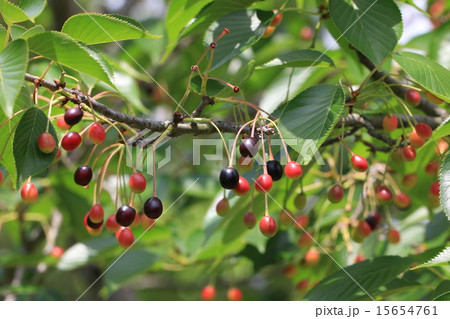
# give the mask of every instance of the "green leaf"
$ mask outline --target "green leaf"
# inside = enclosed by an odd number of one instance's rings
[[[238,72],[233,76],[230,82],[231,83],[236,86],[240,87],[240,88],[245,84],[252,74],[255,68],[255,61],[251,59],[245,66],[240,68]],[[217,96],[221,97],[228,96],[235,94],[232,88],[226,86],[219,92]]]
[[[10,29],[10,35],[13,40],[20,38],[20,36],[26,32],[27,30],[26,28],[20,25],[18,25],[14,24],[16,25],[12,25]]]
[[[261,11],[257,10],[240,10],[232,12],[213,23],[209,28],[205,35],[204,41],[204,45],[207,46],[212,42],[227,28],[231,32],[222,37],[217,45],[218,46],[215,50],[211,70],[213,70],[227,62],[237,55],[250,47],[260,39],[268,25],[273,14],[272,12]]]
[[[333,60],[323,53],[319,51],[315,50],[299,50],[282,54],[278,57],[267,62],[262,65],[256,68],[259,69],[274,67],[305,67],[320,66],[325,67],[334,66]]]
[[[114,15],[91,13],[73,15],[63,25],[61,32],[68,34],[75,39],[87,44],[96,44],[143,38],[160,38],[161,36],[152,35],[144,29],[140,27],[138,22],[130,23],[130,17],[126,20],[120,16]]]
[[[4,26],[0,24],[0,53],[3,49],[3,45],[5,42],[6,37],[7,33],[7,32]]]
[[[109,84],[115,86],[112,82],[113,78],[112,70],[110,66],[102,56],[91,48],[83,45],[63,33],[51,31],[52,32],[44,32],[33,36],[28,39],[30,50],[49,59],[53,60],[61,64],[92,76]]]
[[[165,19],[165,23],[167,32],[168,42],[165,53],[164,54],[163,61],[166,59],[178,43],[178,37],[180,33],[183,29],[200,11],[203,8],[214,0],[202,0],[198,1],[188,0],[171,0],[169,6],[168,11]]]
[[[353,0],[352,5],[343,0],[330,0],[329,5],[330,13],[333,20],[343,36],[355,47],[370,59],[376,65],[382,62],[394,48],[399,38],[394,28],[402,22],[400,11],[395,3],[391,0],[380,0],[376,1],[368,0]]]
[[[299,153],[303,159],[303,164],[305,165],[310,162],[313,156],[331,132],[341,115],[344,108],[344,94],[341,87],[336,85],[318,85],[309,88],[298,95],[286,103],[279,106],[273,115],[279,117],[279,127],[287,144]]]
[[[424,263],[413,268],[411,269],[413,270],[422,268],[427,267],[437,266],[446,265],[450,262],[450,247],[447,247],[437,255],[428,261]]]
[[[0,150],[5,150],[2,157],[1,156],[0,162],[5,168],[8,172],[11,178],[13,184],[13,188],[16,188],[17,173],[13,153],[13,142],[15,130],[18,123],[23,113],[19,113],[4,125],[0,130]],[[7,119],[5,115],[0,114],[1,123],[4,123]]]
[[[29,108],[22,117],[17,127],[14,138],[13,147],[13,152],[16,164],[17,176],[17,185],[19,185],[30,176],[35,175],[41,172],[51,165],[57,153],[57,150],[49,154],[45,154],[38,149],[37,142],[40,135],[45,132],[48,119],[46,115],[38,108]],[[57,141],[56,133],[51,123],[50,123],[48,132],[54,137],[55,141]]]
[[[324,301],[345,301],[366,299],[371,298],[362,290],[362,286],[371,296],[378,288],[388,284],[400,274],[408,270],[412,262],[410,258],[404,258],[396,256],[383,256],[362,262],[354,264],[338,271],[322,280],[310,290],[304,298],[305,300]]]
[[[440,197],[441,205],[443,208],[444,212],[446,215],[448,220],[450,220],[450,152],[447,152],[447,154],[444,159],[441,166],[440,171]]]
[[[256,0],[216,0],[208,6],[198,14],[193,23],[188,26],[182,33],[181,37],[185,37],[205,29],[221,17],[235,11],[249,7]]]
[[[134,277],[148,270],[159,258],[159,256],[153,252],[142,249],[130,249],[113,263],[104,277],[105,284],[112,292],[120,287],[120,285],[130,280]]]
[[[12,115],[14,103],[21,89],[28,63],[28,51],[27,44],[24,40],[20,39],[12,42],[0,53],[0,105],[4,113],[8,116]]]
[[[7,25],[11,25],[11,24],[20,22],[25,21],[29,19],[28,17],[22,9],[6,0],[0,0],[0,12]]]
[[[424,56],[410,52],[402,52],[393,55],[393,58],[410,77],[436,96],[450,103],[450,71],[434,61]]]
[[[450,301],[450,280],[443,280],[434,291],[432,295],[432,300],[435,301]]]
[[[40,33],[44,32],[45,30],[42,25],[37,25],[27,30],[27,29],[21,26],[17,25],[13,25],[11,28],[11,35],[12,39],[16,39],[21,38],[26,40],[28,38]]]
[[[46,5],[46,0],[21,0],[20,4],[19,6],[32,22],[34,22],[34,19],[41,14],[44,9]]]
[[[413,0],[397,0],[397,1],[405,3],[413,7],[419,11],[426,15],[430,15],[425,11],[423,10],[414,3]]]

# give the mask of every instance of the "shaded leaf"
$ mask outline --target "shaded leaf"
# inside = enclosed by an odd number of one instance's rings
[[[432,300],[435,301],[450,301],[450,280],[443,280],[434,291],[432,295]]]
[[[394,28],[402,23],[400,10],[392,0],[380,0],[376,1],[368,0],[353,0],[351,4],[343,0],[331,0],[329,4],[330,13],[333,20],[343,36],[348,39],[350,43],[370,59],[376,65],[382,62],[394,48],[399,38],[399,36]]]
[[[279,118],[279,127],[287,144],[299,153],[305,165],[311,161],[312,157],[329,135],[336,124],[344,108],[344,95],[341,87],[334,85],[317,85],[307,89],[286,103],[279,106],[274,114]]]
[[[40,135],[45,132],[48,119],[46,115],[38,108],[29,108],[22,117],[17,127],[14,137],[13,148],[13,152],[16,164],[17,176],[17,185],[19,185],[30,176],[36,175],[50,166],[56,156],[57,150],[50,154],[46,154],[40,151],[37,145],[37,141]],[[56,133],[51,123],[50,123],[48,132],[52,135],[58,144]]]
[[[322,280],[309,291],[305,297],[305,300],[326,301],[343,301],[369,299],[368,293],[372,295],[378,288],[388,284],[400,274],[406,271],[410,267],[412,260],[408,258],[404,258],[396,256],[383,256],[362,262],[354,264],[338,271]]]
[[[87,74],[114,86],[112,82],[113,76],[111,67],[101,55],[92,49],[79,43],[67,35],[59,32],[44,32],[33,36],[28,39],[30,50],[49,59],[53,60],[61,64]]]
[[[23,40],[19,39],[12,42],[0,53],[0,105],[4,113],[8,116],[12,115],[14,103],[21,89],[28,63],[28,52],[27,43]]]
[[[395,60],[410,77],[436,96],[450,103],[450,71],[446,69],[436,62],[424,56],[410,52],[402,52],[392,55]]]
[[[114,15],[91,13],[81,14],[72,16],[64,23],[61,32],[68,34],[75,39],[87,44],[95,44],[142,38],[160,38],[160,36],[153,35],[148,32],[136,21],[134,23],[130,23],[131,18],[125,18],[118,15]]]
[[[446,215],[448,220],[450,220],[450,152],[448,152],[443,161],[440,170],[440,198],[441,204]]]
[[[258,69],[274,67],[301,67],[324,66],[333,66],[334,64],[331,58],[319,51],[315,50],[299,50],[282,54],[278,57],[267,62],[262,65],[257,67]]]

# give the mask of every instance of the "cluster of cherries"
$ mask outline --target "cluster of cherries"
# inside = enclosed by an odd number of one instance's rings
[[[130,226],[139,224],[139,219],[143,227],[150,229],[153,225],[156,219],[162,215],[163,211],[163,206],[161,200],[155,195],[145,201],[141,218],[137,214],[135,209],[131,205],[123,205],[119,207],[116,213],[108,217],[106,221],[106,227],[108,231],[116,233],[116,237],[120,245],[125,248],[130,247],[134,242],[134,236],[130,228]],[[104,211],[101,204],[94,204],[89,211],[84,217],[84,226],[91,235],[96,235],[100,234],[103,228],[104,218]],[[67,110],[63,117],[59,117],[57,121],[57,126],[63,130],[68,130],[82,120],[84,113],[80,106],[76,106]],[[57,160],[61,155],[61,150],[57,148],[55,139],[50,133],[44,132],[39,137],[37,141],[37,146],[41,152],[48,154],[58,151]],[[92,180],[93,174],[91,167],[87,165],[82,165],[77,168],[74,174],[74,182],[81,186],[87,187]],[[79,147],[82,141],[81,135],[75,131],[70,131],[64,135],[61,141],[61,147],[67,151],[72,151]],[[106,132],[103,126],[97,122],[95,122],[89,126],[88,133],[90,141],[94,144],[100,144],[104,142],[106,136]],[[129,179],[129,186],[131,191],[135,194],[139,194],[145,191],[146,187],[146,178],[140,173],[136,172],[131,175]],[[24,202],[30,204],[35,202],[38,197],[38,192],[36,187],[31,181],[24,183],[21,189],[21,197]],[[0,174],[0,183],[3,178]]]
[[[215,299],[216,295],[216,290],[215,286],[211,285],[207,285],[202,289],[201,294],[201,299],[205,301],[211,301]],[[234,287],[230,288],[229,288],[227,292],[227,296],[228,300],[233,301],[240,301],[243,299],[243,295],[242,291],[238,288]]]

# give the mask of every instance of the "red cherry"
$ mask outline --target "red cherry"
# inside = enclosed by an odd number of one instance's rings
[[[357,257],[355,259],[354,263],[358,263],[364,261],[365,259],[364,255],[357,255]]]
[[[417,184],[418,178],[417,174],[413,173],[412,173],[405,175],[402,180],[402,182],[403,186],[407,189],[411,189],[412,188]]]
[[[60,129],[64,131],[68,130],[71,126],[65,122],[64,117],[59,117],[57,120],[57,125]]]
[[[272,177],[268,174],[262,174],[256,179],[255,186],[255,190],[261,193],[268,192],[272,187],[273,182]]]
[[[51,251],[50,254],[52,257],[59,258],[64,254],[64,249],[62,247],[58,246],[54,246]]]
[[[201,296],[202,300],[207,301],[215,300],[214,299],[216,294],[216,290],[214,286],[210,285],[208,285],[204,287],[201,292]]]
[[[375,211],[364,220],[369,224],[370,228],[372,231],[376,229],[378,225],[381,218],[381,214],[379,212]]]
[[[304,279],[297,283],[296,288],[298,291],[302,291],[307,290],[307,289],[309,285],[309,281],[308,279]]]
[[[104,217],[104,212],[103,208],[100,204],[96,204],[92,206],[89,212],[89,219],[94,223],[99,223],[103,221]]]
[[[244,215],[243,220],[243,221],[245,225],[248,229],[252,229],[256,224],[256,217],[254,213],[252,212],[248,212]]]
[[[405,160],[408,161],[413,161],[416,157],[416,152],[413,146],[409,145],[402,149],[402,153]]]
[[[439,162],[437,161],[432,161],[428,163],[425,169],[426,174],[432,176],[436,176],[439,168]]]
[[[278,13],[273,19],[270,24],[270,26],[274,26],[274,27],[278,26],[281,22],[283,17],[283,14],[282,13]]]
[[[390,116],[386,115],[383,120],[382,123],[383,130],[387,132],[391,132],[398,128],[398,120],[396,115],[394,114]]]
[[[314,248],[310,248],[306,253],[304,259],[306,265],[313,266],[317,264],[320,258],[320,253]]]
[[[407,101],[414,105],[416,105],[420,103],[421,98],[420,93],[413,89],[409,89],[406,93],[405,97]]]
[[[96,236],[100,234],[101,234],[103,227],[103,221],[99,223],[93,223],[89,218],[89,212],[85,214],[83,222],[86,229],[91,236]]]
[[[425,142],[425,140],[419,136],[417,132],[415,131],[411,131],[409,134],[409,140],[411,145],[416,148],[420,148]]]
[[[441,104],[445,101],[441,99],[434,95],[428,91],[425,92],[425,97],[432,103],[437,104]]]
[[[447,150],[449,146],[447,142],[445,140],[441,139],[440,139],[437,144],[438,144],[435,149],[435,154],[438,156],[445,153]]]
[[[359,155],[353,155],[351,159],[351,164],[354,170],[358,172],[363,172],[367,171],[368,167],[368,163],[366,159],[363,157]]]
[[[307,215],[300,215],[295,219],[294,226],[299,230],[301,230],[307,227],[309,223],[309,219]]]
[[[58,150],[54,160],[53,163],[55,163],[60,160],[61,156],[62,158],[62,153],[60,148],[58,148]]]
[[[276,222],[274,218],[270,216],[265,216],[263,217],[262,217],[259,223],[259,227],[262,234],[267,237],[272,237],[276,234],[277,230],[277,226]]]
[[[132,223],[129,227],[132,228],[134,228],[140,225],[140,218],[139,214],[136,214],[134,219]]]
[[[22,187],[21,190],[21,194],[22,200],[26,203],[31,204],[35,202],[37,200],[38,196],[38,192],[34,184],[30,182],[25,182]]]
[[[440,186],[439,181],[435,181],[431,184],[430,189],[430,193],[435,196],[439,196],[440,194]]]
[[[386,186],[380,186],[377,191],[377,197],[380,203],[383,204],[388,204],[392,201],[393,197],[391,190]]]
[[[292,224],[295,219],[294,215],[290,210],[286,209],[282,209],[280,212],[279,217],[279,223],[280,221],[281,225],[288,226]]]
[[[130,228],[124,227],[123,227],[116,232],[116,237],[119,244],[122,248],[126,249],[132,246],[134,242],[134,236]]]
[[[430,126],[424,123],[418,123],[415,127],[415,131],[417,132],[418,136],[425,140],[427,140],[432,137],[433,131]]]
[[[240,301],[243,299],[243,295],[241,290],[237,288],[230,288],[227,292],[227,298],[231,301]]]
[[[299,34],[300,38],[305,41],[308,41],[312,39],[314,35],[314,33],[313,29],[309,26],[305,26],[300,29]]]
[[[393,244],[395,244],[399,242],[400,240],[400,233],[395,229],[391,228],[388,233],[388,241]]]
[[[43,132],[39,137],[37,141],[37,144],[40,151],[47,154],[51,153],[55,150],[56,146],[56,142],[54,138],[50,133],[46,132]]]
[[[104,129],[103,126],[98,123],[94,123],[90,126],[88,134],[90,139],[92,143],[97,144],[102,144],[105,139],[106,134]]]
[[[276,27],[272,26],[269,25],[265,31],[262,36],[262,38],[267,38],[271,36],[274,32]]]
[[[344,190],[341,185],[334,185],[329,189],[328,194],[328,200],[333,203],[339,203],[342,199],[344,195]]]
[[[397,207],[401,209],[405,209],[409,207],[411,203],[410,197],[407,194],[403,193],[397,193],[394,198],[394,202]]]
[[[365,221],[360,221],[357,226],[358,227],[353,228],[352,233],[352,237],[354,241],[358,242],[362,242],[364,239],[370,235],[371,231],[370,225]]]
[[[248,182],[244,177],[241,176],[240,175],[238,184],[233,190],[234,193],[239,196],[242,196],[248,193],[250,186]]]
[[[224,198],[217,203],[216,207],[216,211],[219,216],[225,216],[229,210],[230,207],[228,199]]]
[[[288,264],[283,270],[283,275],[289,278],[293,278],[297,272],[297,267],[295,265],[291,264]]]
[[[144,213],[145,214],[141,214],[140,219],[141,226],[146,230],[150,230],[155,227],[156,219],[150,218]]]
[[[111,214],[106,220],[106,230],[107,228],[108,232],[113,233],[117,232],[120,228],[120,225],[117,223],[115,214]]]
[[[298,246],[301,248],[306,248],[310,246],[313,242],[313,240],[312,235],[305,232],[300,236],[300,237],[298,241]]]
[[[295,161],[291,161],[286,164],[284,171],[287,177],[291,179],[297,179],[301,177],[302,175],[302,166],[298,163]]]
[[[4,177],[3,178],[3,173],[0,169],[0,187],[2,185]]]
[[[144,176],[140,173],[134,173],[130,176],[129,181],[129,186],[132,192],[138,194],[144,192],[146,188],[146,180]]]
[[[61,145],[65,151],[71,151],[75,149],[81,144],[82,140],[82,139],[78,132],[71,131],[64,136],[61,141]]]

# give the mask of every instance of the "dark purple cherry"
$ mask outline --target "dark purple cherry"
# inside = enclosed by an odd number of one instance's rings
[[[88,166],[79,166],[75,172],[74,177],[74,179],[75,183],[82,186],[85,186],[89,184],[92,178],[92,169]]]
[[[239,174],[237,170],[231,167],[227,167],[222,170],[220,174],[220,183],[223,188],[228,189],[234,189],[237,185],[238,187],[239,179]]]
[[[255,156],[258,151],[259,147],[258,142],[254,137],[249,137],[244,139],[243,139],[239,147],[240,154],[245,157],[251,157]]]
[[[268,174],[271,176],[273,181],[276,181],[281,179],[283,175],[283,169],[280,163],[276,160],[271,160],[266,163],[267,169]]]
[[[88,217],[90,216],[88,216],[86,221],[88,226],[93,229],[99,229],[103,224],[103,219],[101,222],[97,223],[92,222],[92,220]]]
[[[116,220],[118,224],[124,227],[126,227],[132,224],[134,220],[136,215],[136,210],[132,207],[127,205],[123,205],[117,210],[116,215]]]
[[[83,116],[83,112],[80,107],[76,106],[77,107],[73,107],[67,110],[64,115],[64,121],[68,124],[72,126],[80,122]]]
[[[162,214],[163,210],[163,206],[161,200],[157,197],[151,197],[144,203],[144,207],[143,209],[146,216],[152,219],[156,219],[160,217]]]

